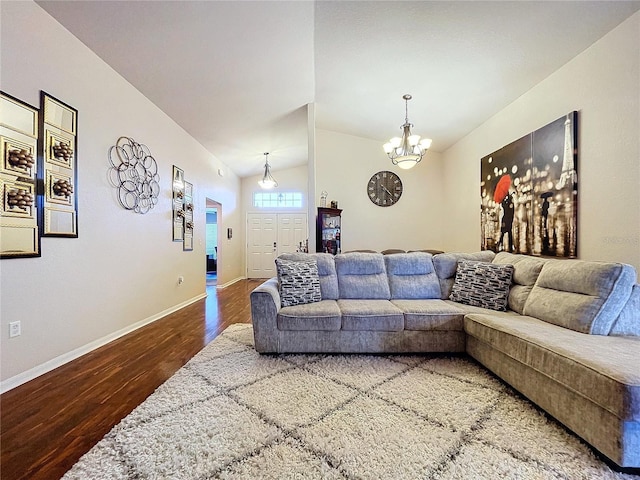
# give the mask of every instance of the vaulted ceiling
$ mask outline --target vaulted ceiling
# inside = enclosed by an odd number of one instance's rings
[[[259,174],[267,150],[274,171],[307,163],[307,103],[315,103],[317,128],[383,141],[399,133],[405,114],[402,95],[410,92],[409,117],[415,132],[433,139],[433,150],[443,151],[576,56],[640,8],[640,1],[227,1],[40,1],[36,2],[230,168],[241,176]]]

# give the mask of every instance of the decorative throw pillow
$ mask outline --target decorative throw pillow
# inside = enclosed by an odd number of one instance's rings
[[[500,265],[475,261],[459,260],[454,283],[450,296],[450,300],[469,305],[500,311],[506,311],[508,296],[514,269],[513,265],[508,264]]]
[[[318,302],[321,300],[320,279],[319,281],[318,269],[316,260],[309,260],[295,261],[276,258],[275,262],[276,264],[278,281],[282,307]]]

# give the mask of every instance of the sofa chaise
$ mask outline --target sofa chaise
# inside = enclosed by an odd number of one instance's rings
[[[290,275],[269,279],[250,294],[256,351],[263,353],[391,353],[466,352],[585,440],[619,467],[640,469],[640,289],[633,266],[623,264],[551,259],[485,251],[474,253],[444,253],[433,256],[425,251],[390,255],[357,252],[342,254],[285,254],[277,259],[279,274],[291,268]],[[292,281],[317,291],[312,296],[294,295],[282,288]],[[309,266],[313,281],[295,269]],[[503,274],[508,274],[508,287],[504,288]],[[500,308],[501,290],[504,295],[504,308]]]

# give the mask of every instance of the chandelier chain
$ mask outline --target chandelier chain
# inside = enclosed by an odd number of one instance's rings
[[[407,124],[409,123],[408,116],[408,102],[411,98],[411,96],[410,95],[406,95],[402,98],[405,98],[405,124]]]

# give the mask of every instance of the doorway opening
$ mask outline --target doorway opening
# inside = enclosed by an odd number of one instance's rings
[[[206,200],[206,252],[206,284],[207,288],[211,287],[216,289],[220,268],[219,241],[219,226],[221,222],[222,204],[208,198]]]

